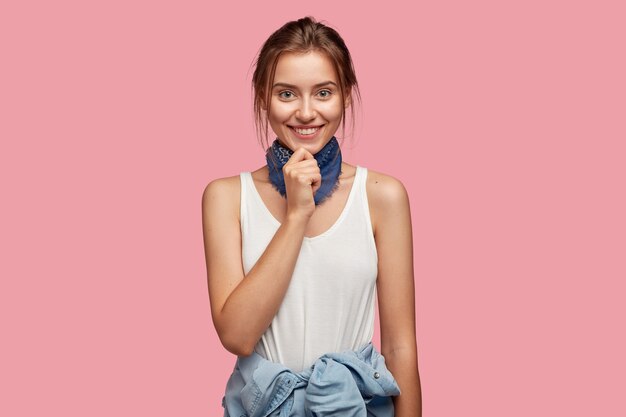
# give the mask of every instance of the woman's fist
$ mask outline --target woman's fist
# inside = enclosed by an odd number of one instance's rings
[[[301,214],[310,218],[313,214],[315,210],[314,195],[321,185],[321,173],[317,161],[311,153],[301,146],[300,148],[296,149],[290,158],[285,164],[282,169],[286,188],[287,208],[287,214]]]

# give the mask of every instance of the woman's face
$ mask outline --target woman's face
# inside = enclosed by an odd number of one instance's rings
[[[271,95],[269,122],[273,131],[284,145],[295,151],[298,147],[303,147],[314,155],[333,137],[341,122],[343,106],[338,80],[331,60],[325,55],[315,50],[304,54],[288,53],[281,54],[277,64]]]

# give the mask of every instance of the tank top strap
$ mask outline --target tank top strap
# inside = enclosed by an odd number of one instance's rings
[[[241,186],[240,205],[240,218],[242,230],[242,236],[244,238],[252,232],[255,227],[269,227],[271,225],[267,217],[263,215],[266,209],[262,201],[258,195],[255,187],[251,172],[245,171],[240,173]]]
[[[242,229],[242,233],[246,228],[248,219],[247,218],[247,209],[248,201],[250,197],[250,193],[248,181],[251,173],[243,171],[245,172],[240,172],[240,220]]]
[[[368,171],[367,167],[357,165],[357,173],[355,178],[357,189],[357,196],[358,203],[363,214],[369,250],[374,258],[377,258],[377,252],[372,223],[367,192],[367,183]]]

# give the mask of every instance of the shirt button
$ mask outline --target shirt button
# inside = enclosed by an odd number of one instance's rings
[[[377,372],[375,372],[373,376],[374,376],[375,379],[378,379],[380,376],[381,375]]]

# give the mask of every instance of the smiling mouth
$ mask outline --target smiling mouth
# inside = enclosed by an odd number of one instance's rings
[[[316,133],[320,128],[324,126],[325,125],[320,125],[320,126],[308,128],[299,128],[291,126],[289,126],[291,129],[302,135],[310,135]]]

